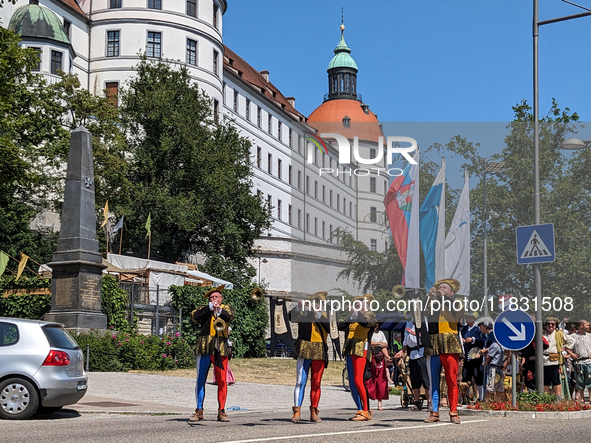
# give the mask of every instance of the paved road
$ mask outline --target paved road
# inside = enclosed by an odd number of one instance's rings
[[[319,424],[305,423],[294,425],[285,413],[259,412],[244,412],[231,414],[231,423],[218,423],[213,416],[206,416],[206,420],[191,426],[184,417],[173,415],[160,415],[84,414],[80,415],[74,412],[62,412],[48,416],[38,416],[28,421],[0,421],[0,432],[3,441],[17,441],[25,443],[73,443],[168,442],[208,442],[243,443],[259,441],[320,442],[396,442],[427,441],[456,443],[460,441],[530,443],[534,441],[548,441],[548,437],[562,441],[588,441],[591,434],[591,423],[587,420],[553,420],[549,421],[489,418],[485,420],[466,416],[460,426],[444,423],[427,425],[422,422],[424,414],[396,410],[376,412],[373,421],[360,423],[347,421],[353,410],[322,410],[323,422]]]

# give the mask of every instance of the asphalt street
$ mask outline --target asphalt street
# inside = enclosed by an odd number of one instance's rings
[[[56,443],[81,442],[96,443],[127,442],[211,442],[240,443],[266,441],[313,442],[377,442],[418,441],[452,442],[465,441],[492,442],[518,442],[547,441],[549,436],[565,441],[588,441],[591,434],[591,422],[587,420],[530,420],[498,418],[463,417],[461,426],[448,423],[430,424],[423,423],[426,414],[397,410],[375,411],[373,421],[363,423],[347,421],[354,411],[346,409],[320,411],[324,421],[316,425],[305,421],[298,425],[292,424],[289,416],[282,412],[236,412],[230,415],[231,423],[217,423],[213,414],[206,414],[205,420],[196,424],[189,424],[185,416],[173,415],[143,415],[96,413],[79,414],[68,410],[51,415],[42,416],[38,415],[27,421],[0,421],[0,434],[3,441]]]

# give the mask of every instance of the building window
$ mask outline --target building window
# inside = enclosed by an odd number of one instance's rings
[[[291,225],[292,225],[292,206],[290,205],[288,205],[288,224]]]
[[[110,0],[109,3],[109,9],[121,8],[121,0]]]
[[[347,116],[345,116],[342,120],[344,129],[345,128],[350,128],[351,119]]]
[[[187,16],[188,15],[193,17],[197,17],[197,0],[187,0],[186,9]]]
[[[120,43],[120,31],[107,31],[107,57],[118,57],[120,52],[119,53]]]
[[[41,70],[41,56],[42,52],[40,47],[30,47],[30,49],[34,50],[36,53],[38,60],[37,66],[36,66],[31,70],[37,72]]]
[[[387,182],[384,182],[384,189],[383,194],[386,195],[387,193]]]
[[[370,222],[375,223],[377,222],[377,208],[375,207],[370,207]]]
[[[105,85],[105,95],[106,97],[113,106],[117,107],[118,105],[118,89],[119,83],[117,82],[107,82]]]
[[[279,200],[277,202],[277,216],[278,220],[280,220],[282,219],[281,210],[281,206],[282,202],[283,201]]]
[[[329,240],[332,244],[332,234],[333,228],[331,224],[329,227]]]
[[[325,157],[324,153],[321,153],[322,162],[322,166],[324,169],[325,165]]]
[[[161,32],[148,32],[148,38],[146,53],[147,57],[161,58]]]
[[[57,72],[62,70],[62,54],[61,52],[52,50],[51,53],[51,68],[50,72],[53,74],[57,74],[59,73]]]
[[[323,185],[322,190],[322,202],[325,203],[325,185]]]
[[[214,119],[215,123],[218,123],[219,119],[219,101],[216,99],[214,99]]]
[[[297,225],[298,229],[301,229],[301,210],[299,209],[298,208]]]
[[[370,192],[372,193],[376,193],[376,179],[375,177],[371,177],[370,180]]]
[[[333,192],[331,189],[329,192],[329,206],[332,207],[333,205]]]
[[[272,134],[272,118],[271,114],[268,114],[268,133],[271,134]]]
[[[306,176],[306,192],[309,196],[310,192],[310,180],[309,176]]]
[[[271,174],[272,174],[272,154],[268,154],[268,173]]]
[[[337,211],[341,212],[340,211],[340,196],[337,192],[337,198],[336,196],[337,204]]]
[[[162,8],[162,1],[160,0],[148,0],[148,9],[154,9],[161,10]]]
[[[217,30],[218,28],[218,17],[219,7],[215,4],[214,3],[213,12],[213,25]]]
[[[238,99],[239,95],[238,91],[234,91],[233,105],[233,109],[237,114],[238,110]]]
[[[318,236],[318,229],[316,228],[318,228],[317,224],[318,226],[318,220],[316,216],[314,219],[314,235],[317,236]]]
[[[279,120],[278,125],[278,133],[277,138],[278,138],[280,142],[281,140],[281,136],[282,124]]]
[[[317,200],[318,198],[318,183],[319,182],[315,181],[314,192],[314,196]]]
[[[306,231],[309,232],[310,232],[310,222],[309,224],[310,219],[309,214],[306,214]]]
[[[280,180],[282,179],[282,160],[280,159],[278,159],[278,170],[277,175]]]
[[[187,39],[187,47],[186,60],[187,64],[193,65],[196,66],[197,64],[197,41],[189,39]],[[224,94],[225,97],[225,92]],[[224,90],[225,91],[225,87]]]
[[[213,52],[213,73],[217,76],[219,76],[218,69],[218,63],[219,53],[218,51],[214,49]]]
[[[246,99],[246,111],[245,116],[247,121],[250,121],[250,105],[251,103],[249,99]]]
[[[293,133],[291,128],[289,128],[288,133],[288,142],[290,149],[293,147],[292,143],[293,143],[292,139],[293,137]]]
[[[352,218],[352,202],[350,202],[349,205],[349,217]]]
[[[301,180],[302,176],[301,171],[298,171],[297,187],[301,190]]]
[[[377,251],[377,240],[375,239],[370,239],[370,250],[374,252]]]
[[[71,40],[71,22],[68,20],[64,18],[63,25],[65,33],[70,40]]]
[[[260,168],[261,168],[262,156],[262,148],[258,146],[257,147],[257,167]]]
[[[370,159],[375,159],[377,156],[377,150],[375,149],[370,149]]]
[[[322,238],[325,239],[325,223],[323,220],[322,225]]]
[[[261,127],[261,108],[259,107],[257,107],[257,124],[260,129]]]
[[[292,167],[293,166],[289,165],[288,170],[288,182],[291,186],[292,184]]]

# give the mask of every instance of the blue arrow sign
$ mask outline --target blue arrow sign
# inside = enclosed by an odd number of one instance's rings
[[[513,351],[521,350],[529,345],[533,339],[535,334],[535,324],[530,315],[523,311],[519,310],[513,311],[506,311],[502,313],[496,318],[493,329],[495,337],[499,344],[504,348]]]
[[[528,264],[550,262],[555,261],[554,224],[542,224],[540,225],[522,226],[516,228],[517,258],[518,264]]]

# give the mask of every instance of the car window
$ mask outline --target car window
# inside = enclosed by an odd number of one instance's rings
[[[73,338],[64,330],[59,327],[53,326],[46,326],[42,328],[44,333],[47,338],[51,348],[72,349],[78,349],[79,347]]]
[[[19,339],[19,333],[18,328],[15,324],[3,322],[0,322],[0,346],[8,346],[13,345],[17,343]]]

